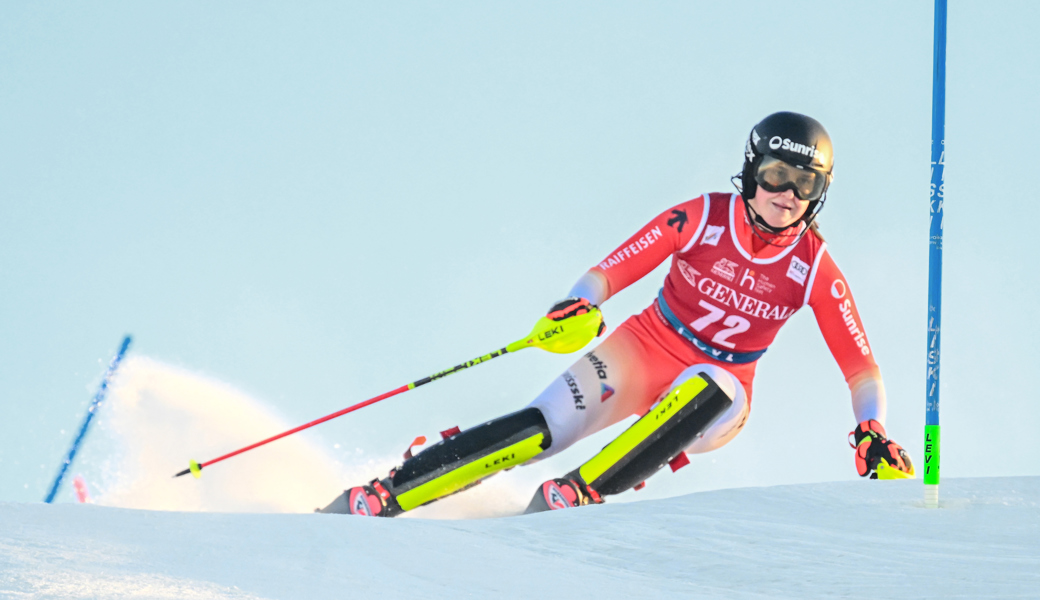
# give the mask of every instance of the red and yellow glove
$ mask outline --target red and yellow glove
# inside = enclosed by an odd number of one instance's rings
[[[584,298],[570,297],[557,302],[551,307],[546,316],[553,321],[561,321],[574,316],[588,313],[592,309],[597,307]],[[605,322],[601,322],[596,336],[598,337],[602,335],[606,329]]]
[[[855,460],[857,471],[860,476],[874,479],[883,478],[914,477],[914,469],[908,453],[897,443],[887,438],[884,427],[876,420],[871,419],[859,423],[855,430],[849,434],[850,438],[854,438],[854,443],[850,439],[850,444],[856,449]],[[897,471],[906,475],[900,475],[891,471]]]

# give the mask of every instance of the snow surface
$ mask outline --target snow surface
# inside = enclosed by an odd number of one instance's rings
[[[654,593],[669,597],[726,598],[796,597],[943,598],[1036,598],[1040,593],[1040,478],[1036,477],[951,479],[943,482],[941,509],[923,509],[921,481],[863,481],[712,491],[668,499],[597,506],[568,511],[477,520],[377,519],[322,514],[255,514],[154,511],[74,504],[55,505],[0,503],[0,596],[7,598],[472,598],[495,597],[639,598]]]
[[[393,520],[314,514],[311,510],[332,500],[346,483],[365,480],[394,466],[400,455],[382,457],[327,442],[313,433],[293,436],[206,470],[201,479],[171,477],[192,457],[212,457],[293,426],[258,400],[217,380],[143,357],[128,357],[73,472],[85,476],[94,504],[74,504],[70,484],[59,495],[59,505],[0,503],[0,598],[340,598],[344,597],[523,598],[547,595],[589,598],[638,598],[655,592],[670,597],[726,598],[871,596],[879,598],[1040,597],[1040,477],[945,480],[940,510],[923,509],[921,481],[856,481],[710,491],[660,500],[629,492],[600,507],[518,517],[538,482],[554,474],[534,464]]]

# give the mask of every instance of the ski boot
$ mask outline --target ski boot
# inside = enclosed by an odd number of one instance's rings
[[[388,477],[382,480],[375,479],[367,484],[350,488],[323,509],[315,509],[316,513],[347,514],[363,516],[370,516],[393,517],[403,512],[394,495],[389,490],[393,488],[392,481],[397,469],[392,469]],[[409,446],[403,456],[406,461],[412,458],[414,448],[426,443],[426,436],[417,436]],[[453,433],[452,429],[444,433]]]
[[[346,490],[326,507],[315,511],[320,513],[335,514],[347,514],[363,516],[394,517],[404,512],[396,500],[392,485],[393,470],[388,477],[382,480],[375,479],[367,484],[350,488]]]
[[[600,504],[604,502],[602,498],[597,492],[582,481],[580,474],[573,472],[562,478],[558,478],[547,481],[541,485],[523,514],[528,514],[550,510],[557,510],[593,504]]]

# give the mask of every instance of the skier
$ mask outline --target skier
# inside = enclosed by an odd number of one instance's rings
[[[675,470],[688,463],[687,452],[702,453],[724,446],[740,432],[749,415],[755,366],[782,326],[801,306],[811,306],[821,331],[850,388],[856,427],[850,434],[859,476],[913,476],[913,467],[906,451],[887,437],[884,427],[887,396],[848,283],[831,257],[814,221],[824,204],[833,169],[832,142],[822,125],[811,117],[780,111],[755,124],[747,141],[742,173],[732,178],[739,194],[707,193],[661,213],[577,281],[567,299],[554,304],[547,316],[558,321],[589,312],[671,257],[671,268],[655,301],[641,313],[632,317],[554,381],[526,408],[463,431],[446,431],[443,440],[408,459],[387,476],[347,490],[321,511],[391,517],[466,488],[499,471],[556,454],[581,439],[634,414],[642,417],[589,461],[564,476],[541,484],[526,512],[576,507],[603,502],[603,498],[637,486],[668,463]]]

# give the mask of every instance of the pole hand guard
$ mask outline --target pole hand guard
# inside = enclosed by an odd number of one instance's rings
[[[570,318],[589,313],[600,313],[598,330],[595,337],[600,337],[606,331],[606,326],[598,307],[585,298],[568,297],[566,299],[559,301],[552,306],[546,316],[548,318],[555,321],[562,321]]]
[[[569,298],[555,303],[545,317],[540,318],[527,338],[516,342],[507,347],[508,352],[512,352],[524,347],[536,347],[549,352],[563,354],[575,352],[583,348],[596,337],[602,334],[606,329],[600,309],[585,299]]]
[[[851,446],[856,450],[855,461],[858,474],[862,477],[869,477],[873,479],[894,479],[913,478],[915,474],[913,465],[908,453],[897,443],[887,438],[884,427],[876,420],[870,419],[859,423],[854,431],[849,434]]]

